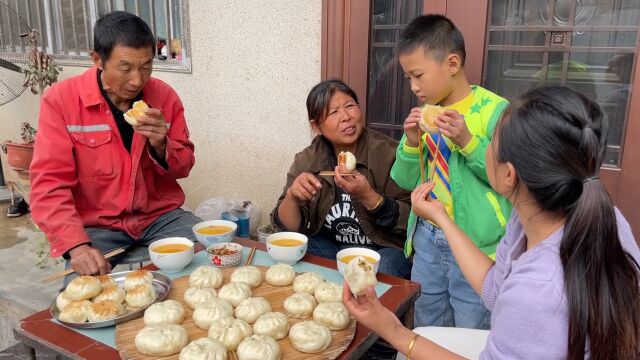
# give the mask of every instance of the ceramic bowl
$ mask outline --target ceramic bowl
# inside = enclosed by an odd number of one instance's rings
[[[380,259],[381,258],[379,253],[373,250],[367,248],[355,247],[344,249],[338,252],[336,256],[337,266],[339,272],[344,275],[344,271],[348,262],[343,262],[343,258],[350,256],[355,256],[359,255],[368,257],[374,260],[373,267],[375,273],[377,273],[379,265]]]
[[[233,243],[221,243],[219,244],[215,244],[211,246],[206,249],[209,259],[212,265],[219,267],[225,267],[234,266],[239,264],[242,258],[243,252],[243,246],[239,244]]]
[[[171,273],[178,272],[185,268],[192,261],[194,254],[194,243],[186,238],[180,237],[172,237],[155,241],[148,246],[150,260],[155,266],[167,273]],[[156,252],[155,249],[162,245],[167,245],[169,244],[180,244],[189,245],[188,249],[179,252],[163,253]]]
[[[210,220],[201,222],[193,226],[192,230],[198,242],[202,244],[205,248],[205,249],[215,244],[224,243],[228,243],[232,241],[236,233],[237,228],[237,224],[231,221],[223,220]],[[212,235],[204,234],[198,231],[198,230],[209,226],[224,226],[230,228],[231,230],[227,232],[220,234]]]
[[[267,252],[270,257],[277,262],[292,265],[296,263],[303,258],[307,251],[308,239],[306,235],[294,232],[281,232],[272,234],[267,237],[266,242]],[[298,240],[302,244],[294,246],[282,246],[274,243],[274,241],[285,239]]]

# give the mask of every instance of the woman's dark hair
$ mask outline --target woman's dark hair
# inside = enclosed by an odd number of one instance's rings
[[[346,84],[342,80],[333,79],[329,80],[323,81],[313,87],[308,96],[306,103],[309,121],[314,120],[319,124],[325,119],[332,96],[337,92],[341,92],[353,98],[356,103],[358,103],[358,99],[356,93]]]
[[[148,25],[139,17],[133,14],[122,11],[114,11],[107,14],[98,20],[94,27],[94,38],[93,49],[100,57],[104,61],[108,60],[114,47],[117,45],[139,49],[145,47],[149,47],[151,54],[155,54],[156,42],[154,35]]]
[[[522,97],[522,103],[512,112],[511,117],[500,125],[497,155],[499,162],[510,162],[516,170],[519,182],[524,183],[541,208],[567,218],[560,248],[560,256],[564,271],[564,279],[569,311],[568,360],[584,359],[587,340],[593,359],[637,359],[640,346],[640,300],[639,267],[630,254],[623,249],[619,237],[615,210],[610,196],[597,176],[606,148],[607,122],[599,106],[582,95],[566,87],[552,86],[531,90]]]

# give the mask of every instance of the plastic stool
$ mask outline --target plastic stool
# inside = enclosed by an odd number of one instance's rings
[[[124,254],[120,264],[129,264],[129,270],[133,270],[133,264],[138,263],[141,268],[144,262],[146,262],[150,260],[149,256],[148,247],[144,246],[136,246],[134,245],[127,250]]]

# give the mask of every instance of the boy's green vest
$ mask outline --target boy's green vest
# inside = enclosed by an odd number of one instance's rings
[[[511,213],[511,204],[493,190],[489,184],[486,171],[485,154],[491,140],[495,127],[508,105],[508,101],[479,86],[472,86],[474,101],[469,111],[464,115],[467,126],[474,137],[464,149],[453,149],[449,161],[449,178],[453,202],[454,220],[484,253],[493,257],[498,243],[504,234],[506,225]],[[418,149],[406,146],[404,135],[396,151],[396,160],[391,171],[391,176],[399,186],[411,191],[420,184],[420,170]],[[413,251],[412,242],[416,224],[416,217],[412,210],[407,229],[407,240],[405,244],[405,255],[410,256]],[[426,173],[430,173],[427,157],[424,156]]]

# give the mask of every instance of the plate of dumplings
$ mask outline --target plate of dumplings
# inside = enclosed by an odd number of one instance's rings
[[[110,326],[131,320],[143,315],[146,308],[155,303],[163,301],[169,294],[171,287],[171,280],[166,276],[158,272],[141,269],[140,270],[119,272],[100,276],[78,276],[69,283],[64,291],[60,293],[52,303],[50,309],[52,316],[61,323],[70,327],[79,328],[98,328]]]

